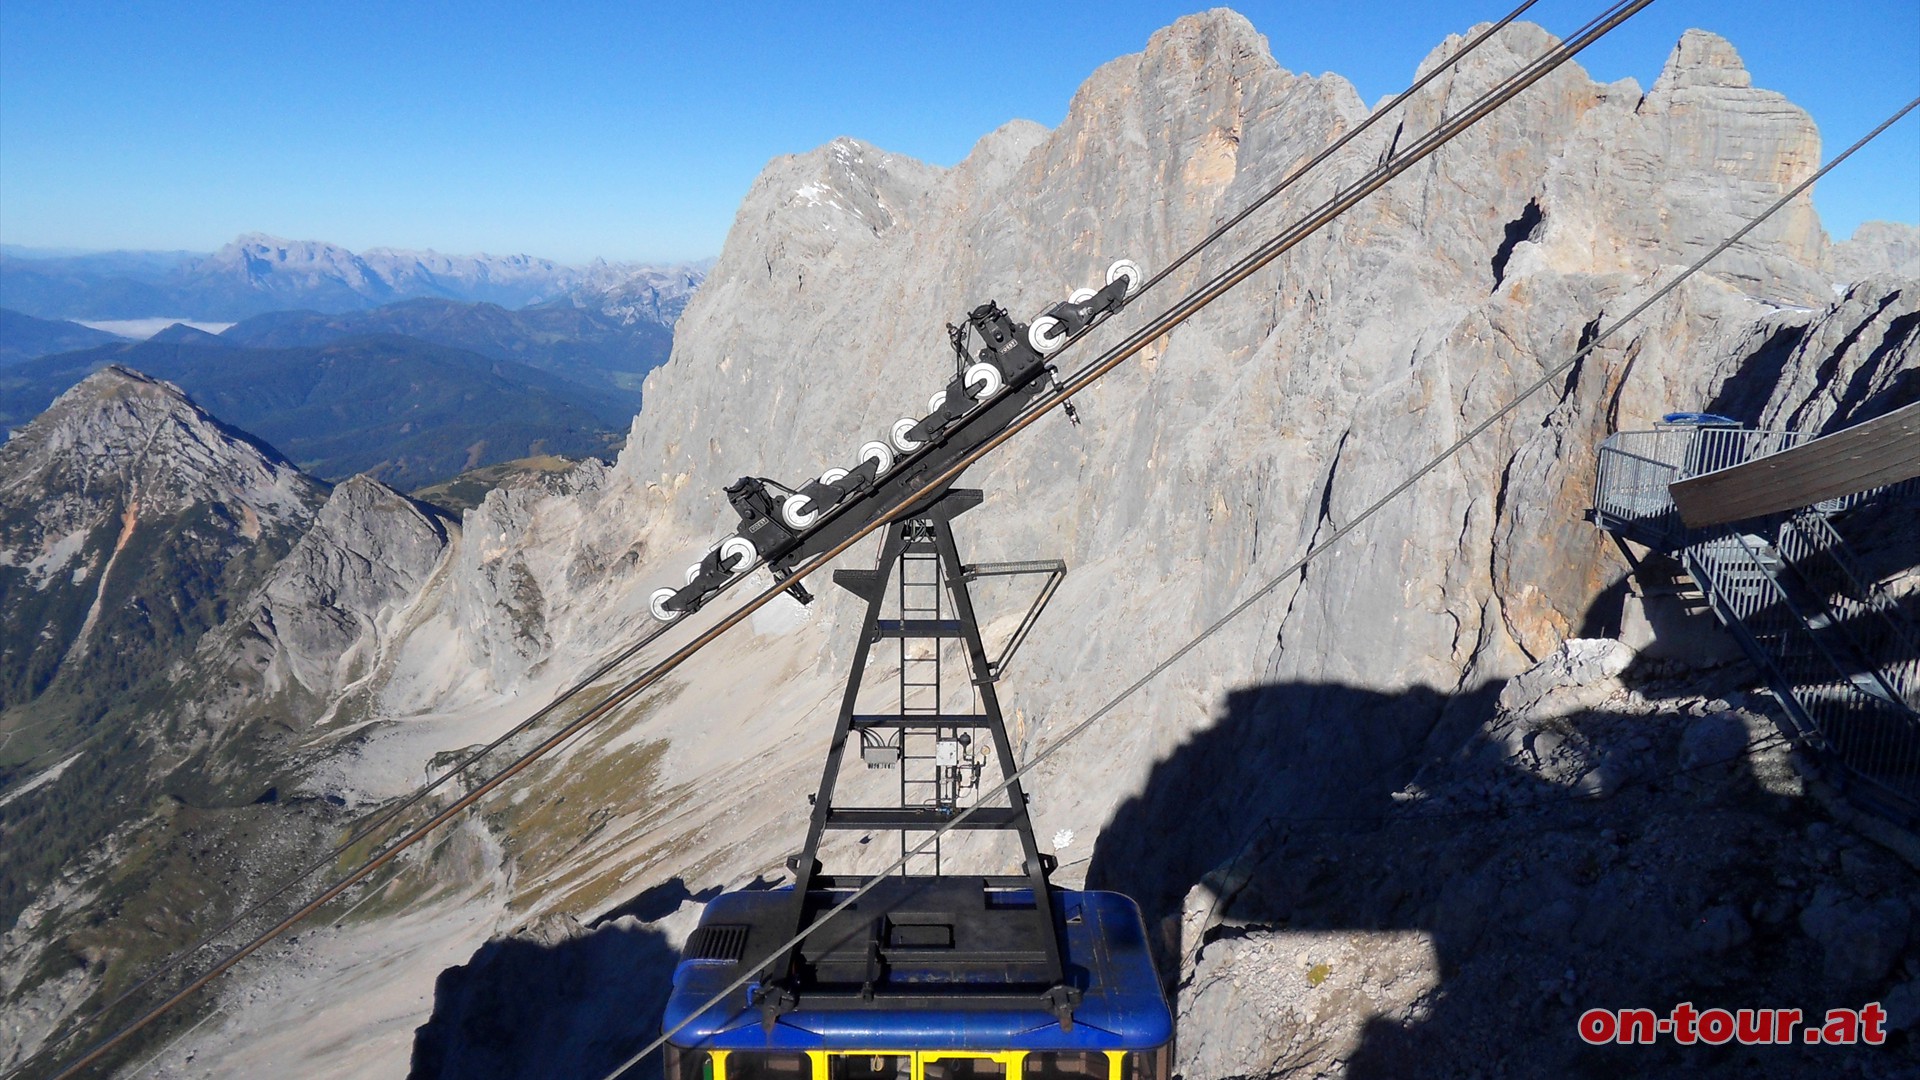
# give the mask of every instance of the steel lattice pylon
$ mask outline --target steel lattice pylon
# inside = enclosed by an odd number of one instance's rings
[[[966,788],[977,789],[983,741],[1004,777],[1018,774],[995,684],[1000,665],[987,654],[967,582],[980,573],[1047,573],[1043,602],[1065,569],[1059,562],[969,568],[960,562],[951,519],[981,503],[977,489],[954,489],[886,528],[874,570],[836,570],[834,581],[867,603],[803,849],[789,861],[795,876],[791,919],[794,934],[872,877],[826,874],[819,860],[820,843],[831,829],[899,833],[903,855],[959,812]],[[775,956],[764,970],[755,998],[768,1025],[792,1009],[859,1008],[882,1002],[1049,1009],[1068,1027],[1081,993],[1067,980],[1055,901],[1048,878],[1056,862],[1036,844],[1025,792],[1017,779],[1006,790],[1006,806],[977,806],[958,828],[1016,835],[1023,858],[1016,874],[944,876],[937,844],[922,854],[933,874],[902,873],[885,881],[857,906],[829,919],[797,947]],[[839,806],[833,799],[851,744],[869,765],[899,770],[897,806]],[[872,649],[888,639],[900,643],[899,705],[893,713],[859,713],[856,706]],[[963,650],[977,711],[960,715],[942,711],[941,643],[958,640]],[[881,618],[891,583],[895,586],[899,618]]]

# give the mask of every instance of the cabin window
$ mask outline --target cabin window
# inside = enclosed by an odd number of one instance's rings
[[[668,1080],[714,1080],[715,1072],[712,1054],[702,1050],[684,1050],[669,1044],[665,1046],[665,1075]]]
[[[987,1057],[946,1057],[925,1059],[923,1063],[923,1080],[1004,1080],[1007,1075],[1006,1063]]]
[[[726,1067],[727,1080],[811,1080],[812,1074],[811,1061],[805,1053],[757,1052],[736,1051],[727,1054]]]
[[[1099,1052],[1033,1052],[1026,1055],[1022,1072],[1024,1080],[1108,1080],[1109,1064],[1106,1054]]]
[[[880,1054],[831,1054],[828,1059],[828,1080],[910,1080],[912,1075],[911,1054]]]
[[[1125,1053],[1122,1065],[1121,1080],[1168,1080],[1171,1061],[1171,1044],[1150,1051]]]

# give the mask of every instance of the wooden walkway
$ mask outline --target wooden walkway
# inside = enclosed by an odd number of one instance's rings
[[[1670,484],[1668,490],[1686,526],[1697,529],[1794,509],[1920,476],[1920,402],[1779,453]]]

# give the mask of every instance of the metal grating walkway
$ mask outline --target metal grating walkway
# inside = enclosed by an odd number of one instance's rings
[[[1851,800],[1908,825],[1920,819],[1920,633],[1890,597],[1863,576],[1834,523],[1835,516],[1869,501],[1904,496],[1920,486],[1910,481],[1748,519],[1692,529],[1684,523],[1669,492],[1669,485],[1739,466],[1806,444],[1810,437],[1797,433],[1691,425],[1611,435],[1600,448],[1593,520],[1617,537],[1676,558],[1706,598],[1711,609],[1763,674],[1806,745],[1840,768]]]

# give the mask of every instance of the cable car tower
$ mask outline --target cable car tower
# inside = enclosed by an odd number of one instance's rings
[[[1071,336],[1114,315],[1140,287],[1141,270],[1124,258],[1108,267],[1104,287],[1081,289],[1024,324],[991,300],[948,327],[954,375],[929,401],[929,415],[897,420],[889,442],[863,444],[859,464],[795,486],[746,476],[726,490],[740,525],[686,571],[685,585],[652,592],[652,614],[669,622],[697,610],[757,562],[781,581],[904,501],[908,508],[884,525],[874,568],[836,570],[832,580],[866,605],[825,765],[789,887],[724,893],[709,902],[681,954],[662,1022],[668,1080],[1167,1080],[1174,1027],[1137,904],[1119,893],[1053,887],[1056,860],[1038,847],[995,684],[1066,573],[1063,561],[962,564],[953,520],[982,503],[980,490],[952,487],[946,471],[1033,406],[1056,373],[1045,359]],[[969,586],[982,579],[1018,575],[1042,577],[1035,599],[996,658],[989,656]],[[897,834],[900,846],[885,875],[827,871],[822,859],[860,858],[858,845],[827,844],[828,833]],[[891,712],[861,711],[888,697],[866,686],[867,668],[892,653],[898,661]]]
[[[885,529],[875,569],[836,569],[833,582],[866,602],[864,617],[803,847],[789,862],[796,878],[784,932],[790,937],[872,878],[824,873],[818,854],[828,831],[897,832],[903,859],[965,806],[991,762],[1003,778],[1015,775],[1016,763],[994,682],[1066,572],[1062,561],[965,565],[958,554],[952,519],[982,503],[978,489],[950,489]],[[1019,843],[1020,863],[999,875],[945,876],[939,840],[904,870],[816,930],[798,948],[776,956],[763,975],[756,1002],[768,1024],[786,1011],[888,1003],[912,1007],[936,998],[947,1007],[1047,1010],[1069,1029],[1081,994],[1067,979],[1049,876],[1057,862],[1037,845],[1025,794],[1017,778],[992,805],[979,806],[955,830],[1009,834]],[[983,576],[1045,575],[1039,595],[998,659],[990,660],[967,583]],[[897,806],[848,806],[834,800],[852,748],[867,767],[897,772]],[[858,712],[865,671],[876,647],[898,644],[898,711],[875,714]],[[956,689],[947,680],[949,642],[957,642],[976,707],[970,714],[944,712]],[[898,618],[882,618],[891,593]]]

